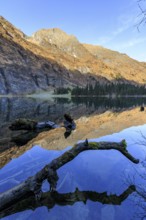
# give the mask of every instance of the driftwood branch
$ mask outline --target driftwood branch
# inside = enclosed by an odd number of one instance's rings
[[[3,218],[10,215],[27,210],[33,210],[33,211],[39,207],[45,206],[49,209],[52,209],[56,204],[61,206],[72,205],[77,202],[84,202],[86,205],[87,200],[89,200],[95,202],[99,202],[103,204],[121,205],[122,202],[127,199],[128,196],[132,194],[136,190],[134,185],[130,185],[121,195],[118,196],[114,194],[112,195],[107,195],[107,192],[100,193],[93,191],[81,191],[76,188],[75,192],[70,193],[66,193],[62,194],[57,192],[47,192],[42,194],[42,199],[41,197],[40,202],[35,201],[34,196],[35,195],[33,195],[28,198],[23,199],[18,203],[12,205],[7,208],[1,212],[0,213],[0,218]]]
[[[42,191],[41,189],[43,181],[47,179],[50,185],[50,191],[55,191],[57,184],[58,179],[57,170],[58,169],[67,163],[72,160],[80,153],[87,150],[108,150],[112,149],[117,150],[120,152],[132,162],[138,164],[139,160],[134,158],[127,150],[126,148],[126,144],[125,140],[122,140],[122,141],[118,143],[114,142],[89,142],[89,144],[87,139],[84,143],[81,143],[77,144],[71,149],[59,157],[53,160],[34,176],[30,177],[25,181],[19,185],[1,194],[0,195],[0,210],[1,210],[7,207],[17,201],[20,200],[26,196],[32,195],[33,193],[38,201],[42,196]]]

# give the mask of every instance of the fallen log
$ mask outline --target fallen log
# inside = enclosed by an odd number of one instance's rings
[[[67,163],[72,160],[80,153],[87,150],[108,150],[112,149],[117,150],[130,160],[132,162],[136,164],[139,163],[139,160],[135,158],[128,152],[126,148],[126,144],[125,140],[122,140],[122,141],[118,143],[114,142],[88,142],[88,140],[85,141],[85,142],[77,144],[72,148],[59,157],[53,160],[41,170],[33,176],[30,177],[19,185],[1,194],[0,195],[0,210],[1,210],[9,206],[15,202],[19,200],[20,200],[26,196],[30,196],[30,195],[34,194],[36,199],[39,200],[42,196],[42,189],[41,191],[42,184],[44,180],[47,180],[50,185],[50,191],[54,191],[56,190],[57,182],[59,178],[57,174],[57,169],[58,169]]]
[[[28,210],[33,210],[33,211],[38,208],[44,206],[48,208],[48,209],[52,209],[55,205],[65,206],[70,205],[72,205],[77,202],[84,202],[86,205],[87,200],[89,200],[93,202],[99,202],[103,204],[121,205],[122,202],[128,198],[128,196],[132,194],[136,189],[134,185],[130,185],[124,192],[118,196],[114,194],[108,195],[107,192],[99,193],[95,191],[80,191],[80,190],[76,188],[75,192],[65,193],[51,192],[47,192],[43,193],[39,203],[36,201],[33,195],[28,198],[23,199],[17,203],[14,204],[10,206],[1,212],[0,213],[0,218],[3,218],[10,215]]]
[[[18,119],[16,119],[9,127],[9,129],[14,131],[19,130],[24,130],[31,131],[40,130],[38,129],[42,130],[46,128],[51,129],[55,129],[53,128],[61,127],[55,123],[51,121],[38,122],[30,119],[20,118]]]

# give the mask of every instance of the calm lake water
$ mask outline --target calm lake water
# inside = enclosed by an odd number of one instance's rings
[[[11,132],[8,128],[9,125],[18,118],[23,118],[32,119],[38,121],[44,121],[49,120],[53,121],[57,123],[61,123],[63,121],[63,117],[64,113],[70,113],[76,120],[82,116],[88,116],[94,113],[99,114],[103,113],[108,110],[114,111],[115,112],[122,111],[139,106],[146,104],[146,98],[136,98],[138,97],[132,98],[113,98],[115,99],[107,98],[99,98],[95,97],[85,98],[74,98],[70,99],[64,98],[59,98],[44,100],[46,99],[22,98],[7,98],[3,97],[5,98],[0,98],[0,153],[2,148],[6,148],[15,144],[10,142],[12,136],[16,136],[14,132]]]
[[[146,125],[132,127],[117,133],[99,138],[93,139],[89,141],[113,141],[118,142],[125,138],[128,145],[128,151],[136,158],[140,159],[140,164],[134,164],[121,154],[115,150],[101,151],[90,151],[81,153],[73,160],[58,170],[59,180],[57,186],[58,197],[63,199],[53,201],[49,198],[50,194],[46,194],[46,199],[41,203],[37,203],[30,201],[26,203],[21,203],[12,211],[0,213],[1,220],[16,220],[20,219],[25,220],[45,220],[49,219],[54,220],[85,220],[117,220],[146,219],[145,215],[146,211]],[[71,113],[76,119],[84,115],[89,115],[94,112],[99,114],[107,110],[118,111],[123,111],[129,108],[133,108],[146,103],[145,99],[101,99],[76,99],[72,100],[62,99],[57,99],[48,101],[39,99],[4,99],[0,101],[1,138],[5,137],[3,130],[7,131],[7,135],[11,136],[11,132],[8,131],[8,125],[17,118],[24,117],[40,120],[51,120],[59,123],[62,119],[63,115],[66,111]],[[51,161],[62,154],[72,146],[69,146],[65,149],[61,151],[49,150],[44,149],[40,146],[35,146],[17,158],[13,159],[0,170],[0,193],[13,187],[23,181],[28,177],[33,175]],[[43,191],[46,192],[50,189],[46,181],[43,186]],[[137,191],[132,191],[128,188],[132,185],[135,185]],[[108,194],[103,194],[104,191]],[[114,195],[117,197],[110,197]]]

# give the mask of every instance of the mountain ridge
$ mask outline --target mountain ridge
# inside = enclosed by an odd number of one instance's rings
[[[106,83],[123,79],[124,82],[129,81],[132,83],[139,83],[144,84],[146,81],[146,63],[137,61],[123,54],[98,46],[80,43],[75,36],[66,34],[65,32],[57,28],[49,29],[43,29],[36,32],[30,37],[26,36],[23,32],[16,28],[4,18],[0,16],[0,51],[1,49],[0,58],[0,94],[24,94],[38,92],[43,90],[48,91],[53,90],[57,87],[64,87],[85,86],[89,83],[94,83],[98,81],[102,83]]]

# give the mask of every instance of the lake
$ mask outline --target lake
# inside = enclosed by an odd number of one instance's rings
[[[34,220],[47,219],[56,220],[69,219],[73,220],[84,219],[115,220],[146,219],[145,215],[146,205],[146,141],[146,112],[138,112],[141,105],[146,104],[145,98],[125,98],[121,99],[93,98],[75,98],[71,100],[58,98],[49,100],[25,98],[2,98],[0,101],[0,116],[1,128],[0,132],[1,142],[1,159],[6,159],[0,171],[0,192],[10,189],[34,174],[41,169],[47,164],[62,154],[73,146],[71,141],[75,140],[81,141],[84,130],[78,130],[83,122],[88,119],[88,123],[95,121],[96,117],[102,119],[102,123],[100,129],[104,129],[104,133],[99,133],[97,138],[96,133],[91,132],[89,124],[87,125],[85,134],[89,137],[89,141],[113,141],[118,142],[125,138],[127,145],[127,150],[136,158],[140,159],[140,164],[135,164],[130,161],[119,152],[114,150],[94,151],[86,151],[80,154],[72,161],[63,166],[58,170],[59,180],[57,186],[57,193],[53,195],[49,193],[49,184],[44,181],[43,190],[45,199],[40,202],[29,200],[20,201],[19,205],[0,213],[1,220],[15,220],[19,219],[26,220]],[[35,145],[26,149],[23,146],[18,148],[13,157],[9,158],[4,154],[12,144],[10,140],[14,133],[7,128],[15,119],[24,117],[40,121],[51,120],[61,124],[63,116],[66,112],[70,112],[78,123],[79,120],[79,126],[77,130],[65,145],[62,141],[63,137],[54,143],[54,149],[50,147],[46,148],[41,145]],[[106,131],[107,127],[114,122],[115,127],[110,133]],[[111,121],[105,122],[107,118],[107,113],[112,115]],[[55,145],[63,145],[60,150],[56,150]],[[123,120],[123,126],[117,128],[118,120],[121,125]],[[56,140],[59,137],[56,133]],[[58,130],[58,135],[62,134]],[[121,118],[124,113],[125,117]],[[134,116],[138,113],[138,117]],[[140,122],[138,126],[138,118]],[[90,131],[88,136],[87,131]],[[133,184],[136,188],[133,189]]]

